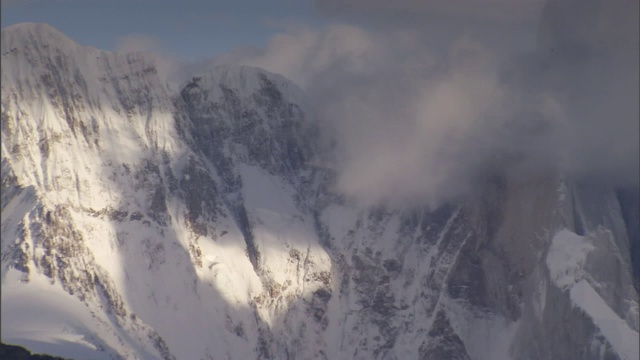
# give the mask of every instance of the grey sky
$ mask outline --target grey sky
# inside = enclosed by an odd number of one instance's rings
[[[109,50],[115,49],[120,41],[133,34],[144,35],[157,41],[157,46],[163,48],[167,51],[192,59],[212,56],[229,50],[238,45],[261,45],[277,30],[273,25],[275,20],[284,21],[289,19],[312,24],[321,21],[313,15],[313,4],[303,1],[283,0],[263,1],[241,0],[187,0],[181,1],[167,0],[2,0],[2,27],[21,22],[46,22],[82,44]]]

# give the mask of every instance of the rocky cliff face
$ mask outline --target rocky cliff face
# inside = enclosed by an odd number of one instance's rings
[[[192,78],[176,94],[169,92],[152,63],[140,55],[110,53],[80,46],[46,25],[24,24],[2,29],[2,341],[65,357],[156,359],[637,359],[638,291],[634,284],[631,250],[638,248],[637,197],[630,193],[569,183],[554,173],[523,181],[500,174],[487,181],[478,197],[436,208],[358,207],[331,191],[335,173],[312,166],[318,156],[313,138],[317,131],[302,91],[282,77],[255,68],[223,66]]]

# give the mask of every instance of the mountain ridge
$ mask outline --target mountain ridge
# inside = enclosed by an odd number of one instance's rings
[[[332,190],[335,173],[311,165],[319,155],[313,142],[318,130],[300,89],[283,78],[255,68],[221,67],[188,80],[177,94],[169,91],[152,63],[141,55],[108,53],[81,47],[78,53],[63,45],[55,57],[37,52],[39,45],[5,54],[3,28],[2,106],[2,340],[63,356],[144,359],[214,358],[299,359],[477,359],[624,358],[630,349],[615,348],[590,303],[577,303],[572,294],[582,290],[601,300],[618,329],[638,334],[638,302],[628,252],[635,225],[624,219],[637,210],[622,204],[612,189],[594,189],[568,183],[554,173],[523,182],[500,174],[487,182],[478,198],[437,207],[395,208],[383,205],[359,207]],[[555,258],[562,253],[563,230],[577,235],[569,239],[585,250],[561,288],[554,283]],[[38,309],[43,314],[35,332],[28,314]]]

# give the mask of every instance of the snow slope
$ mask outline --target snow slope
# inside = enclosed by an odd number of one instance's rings
[[[584,269],[588,254],[594,247],[590,242],[589,237],[580,236],[570,231],[563,229],[554,236],[546,260],[552,280],[558,287],[569,292],[570,300],[589,316],[605,338],[609,341],[617,353],[624,359],[636,359],[640,357],[640,352],[638,340],[640,335],[637,330],[631,329],[619,315],[615,313],[592,286],[589,280],[593,281]]]
[[[628,252],[632,237],[616,189],[594,189],[566,182],[555,173],[524,180],[497,174],[476,198],[439,207],[390,208],[383,205],[364,207],[349,202],[333,191],[336,173],[312,166],[321,156],[315,146],[317,128],[303,91],[282,77],[256,68],[224,66],[195,76],[172,94],[150,60],[138,54],[111,53],[79,45],[45,24],[22,24],[2,29],[2,341],[26,346],[32,350],[74,358],[177,359],[625,359],[637,357],[638,303]]]

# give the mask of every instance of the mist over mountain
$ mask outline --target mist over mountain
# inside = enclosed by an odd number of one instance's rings
[[[640,159],[638,109],[638,1],[549,1],[542,9],[539,21],[537,43],[520,53],[514,53],[482,40],[483,36],[467,33],[453,39],[443,48],[432,39],[442,35],[428,37],[430,31],[451,31],[447,28],[418,28],[384,19],[384,14],[400,11],[424,13],[452,12],[464,17],[478,8],[469,3],[467,12],[455,7],[465,2],[429,2],[401,1],[394,5],[385,5],[381,2],[348,1],[344,2],[320,1],[327,8],[350,15],[366,16],[388,27],[378,32],[353,25],[335,25],[323,30],[293,28],[273,37],[264,49],[242,50],[221,57],[218,61],[258,66],[286,76],[302,86],[317,105],[321,121],[336,132],[340,190],[372,203],[384,199],[402,203],[416,199],[437,203],[461,195],[478,192],[477,179],[500,168],[526,178],[545,171],[557,171],[574,180],[603,182],[608,185],[639,187]],[[497,2],[483,5],[499,7],[530,8],[533,2]]]
[[[294,28],[275,36],[264,49],[241,49],[203,64],[183,64],[151,53],[122,51],[109,52],[78,44],[47,24],[25,23],[2,28],[2,186],[1,267],[2,275],[1,340],[40,353],[76,359],[505,359],[637,359],[639,355],[640,223],[637,2],[552,0],[543,7],[537,44],[527,52],[507,55],[469,35],[456,39],[442,53],[425,41],[418,28],[407,29],[390,20],[386,33],[373,33],[364,26],[334,24],[322,30]],[[338,9],[378,19],[390,8],[380,2],[326,2],[319,5],[329,14]],[[404,0],[400,7],[420,13],[424,5]],[[434,2],[439,12],[455,11],[444,3]],[[484,16],[496,19],[498,13],[488,9]]]

